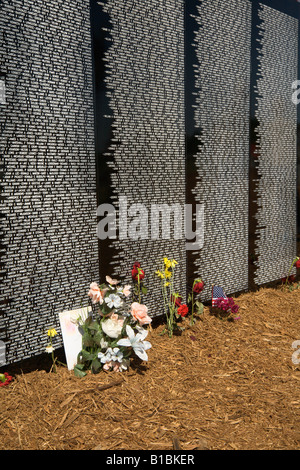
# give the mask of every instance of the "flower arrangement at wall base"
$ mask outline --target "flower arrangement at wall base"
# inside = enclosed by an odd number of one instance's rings
[[[154,273],[159,277],[161,281],[161,289],[163,300],[164,308],[164,312],[166,320],[166,329],[170,338],[173,336],[174,330],[183,330],[177,323],[178,319],[186,317],[188,314],[189,310],[187,305],[182,303],[182,296],[178,293],[176,293],[174,289],[175,269],[177,264],[178,264],[176,260],[171,260],[166,257],[164,257],[161,263],[161,267]],[[166,331],[164,329],[163,333]]]
[[[148,361],[147,350],[151,348],[151,343],[145,340],[149,332],[143,327],[150,324],[152,320],[149,316],[147,306],[133,301],[129,308],[126,301],[131,294],[131,286],[127,285],[123,287],[119,286],[119,281],[106,275],[107,283],[99,285],[95,282],[91,283],[88,295],[91,299],[93,311],[84,321],[79,317],[77,323],[82,333],[82,349],[79,353],[77,363],[74,368],[75,376],[84,377],[88,372],[97,373],[103,370],[121,372],[129,369],[132,352],[143,361]]]
[[[230,297],[226,298],[218,298],[215,302],[214,306],[216,314],[220,319],[225,320],[231,320],[229,321],[239,320],[240,318],[237,314],[239,310],[239,306],[235,303],[233,298]]]

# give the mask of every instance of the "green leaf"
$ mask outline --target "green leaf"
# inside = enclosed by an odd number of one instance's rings
[[[82,339],[82,343],[84,347],[90,347],[94,346],[94,341],[92,336],[87,332],[86,331],[83,335]]]
[[[93,321],[88,325],[88,329],[93,331],[97,331],[99,329],[99,325],[97,321],[93,320],[95,321]]]
[[[81,360],[84,361],[92,361],[95,357],[95,353],[93,354],[88,351],[84,349],[83,349],[80,354],[81,356]]]
[[[96,345],[101,346],[101,340],[103,339],[103,335],[101,331],[98,330],[94,335],[93,338],[94,343],[96,343]]]
[[[197,313],[200,315],[203,314],[204,308],[203,304],[202,306],[201,306],[197,309]]]
[[[204,310],[204,306],[200,301],[196,301],[196,304],[195,302],[197,311],[198,314],[202,314]]]
[[[142,294],[146,295],[148,291],[148,289],[144,286],[142,286],[141,289]]]
[[[91,316],[88,316],[85,321],[85,325],[87,326],[91,325],[90,324],[93,320]]]
[[[92,373],[98,373],[100,370],[102,365],[101,364],[101,363],[98,358],[96,358],[92,361],[91,368]]]
[[[76,366],[75,364],[74,371],[74,375],[80,378],[84,377],[86,375],[86,371],[83,370],[84,365],[82,364],[77,364]]]

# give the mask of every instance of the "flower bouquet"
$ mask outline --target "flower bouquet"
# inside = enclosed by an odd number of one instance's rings
[[[82,349],[79,354],[74,370],[76,376],[83,377],[89,369],[92,373],[97,373],[101,370],[109,371],[111,370],[120,372],[128,369],[130,364],[130,357],[133,351],[142,361],[148,361],[148,356],[146,352],[151,346],[150,342],[144,340],[149,332],[142,327],[151,323],[147,307],[137,302],[133,302],[128,310],[126,299],[131,295],[131,286],[127,285],[123,287],[119,286],[119,281],[106,276],[107,283],[99,285],[95,282],[91,283],[88,295],[91,299],[93,309],[92,313],[84,320],[80,317],[76,320],[82,335]]]
[[[164,256],[162,263],[162,267],[154,273],[160,278],[161,282],[161,289],[163,298],[164,308],[165,318],[166,316],[167,329],[169,337],[173,336],[174,329],[178,329],[179,327],[177,323],[178,319],[186,317],[188,313],[188,306],[182,302],[182,298],[179,294],[175,292],[174,287],[175,268],[178,263],[174,260],[175,259],[171,260]]]
[[[237,320],[241,317],[234,316],[238,313],[239,307],[234,301],[232,297],[227,298],[223,298],[219,297],[215,302],[214,308],[215,307],[216,308],[217,316],[222,319],[233,320]]]

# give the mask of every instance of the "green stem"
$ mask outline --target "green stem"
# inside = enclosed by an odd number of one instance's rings
[[[299,258],[300,257],[296,257],[293,261],[289,270],[286,280],[285,285],[287,286],[288,281],[290,273],[293,267],[297,260],[298,262]]]
[[[54,356],[54,351],[52,351],[52,356],[53,366],[53,370],[55,374],[57,372],[56,367],[56,363],[55,365],[56,360]]]
[[[140,289],[140,276],[138,271],[138,296],[139,304],[141,304],[141,300]]]
[[[192,308],[191,323],[193,326],[194,320],[193,322],[194,312],[194,286],[196,281],[194,280],[192,288]]]
[[[52,358],[52,364],[53,362],[52,369],[53,367],[53,372],[56,373],[56,367],[55,362],[56,360],[54,356],[54,349],[51,354]],[[50,337],[50,345],[52,348],[52,337]]]
[[[164,306],[165,313],[168,323],[168,316],[169,318],[168,311],[168,301],[166,289],[165,285],[165,281],[166,280],[162,279],[162,290]]]

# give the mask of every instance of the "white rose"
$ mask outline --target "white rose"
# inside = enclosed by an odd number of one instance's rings
[[[114,318],[110,318],[102,322],[102,329],[106,335],[112,338],[117,338],[121,333],[123,325],[123,320],[117,320]]]

